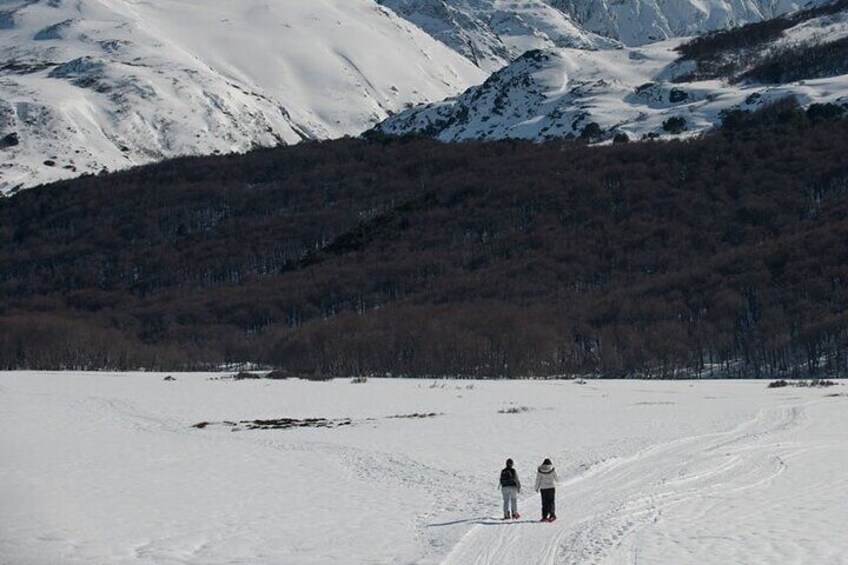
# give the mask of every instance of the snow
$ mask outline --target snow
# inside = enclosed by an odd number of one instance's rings
[[[358,134],[408,105],[443,99],[485,79],[485,74],[467,60],[372,0],[239,0],[172,0],[165,2],[114,0],[80,0],[76,2],[31,2],[23,0],[4,2],[0,24],[0,57],[6,63],[0,71],[0,137],[16,131],[21,143],[0,150],[0,192],[57,179],[122,168],[178,155],[224,153],[309,139],[325,139]]]
[[[611,50],[552,49],[529,53],[492,75],[484,84],[472,87],[459,96],[414,108],[392,116],[378,126],[379,131],[392,134],[424,133],[444,141],[515,138],[539,140],[579,136],[586,125],[595,121],[605,132],[607,142],[617,133],[625,133],[630,139],[677,136],[664,131],[663,124],[668,118],[681,117],[687,121],[682,137],[692,136],[720,125],[722,112],[734,108],[754,110],[770,101],[792,95],[804,106],[814,103],[833,103],[848,106],[848,75],[777,85],[749,83],[730,84],[719,80],[685,82],[673,81],[691,69],[676,50],[685,39],[673,39],[644,46]],[[848,32],[848,19],[843,15],[814,21],[828,31],[828,38]],[[810,37],[815,26],[805,25],[789,30],[782,42]]]
[[[0,380],[0,562],[18,565],[105,563],[195,564],[470,563],[726,564],[848,563],[848,542],[838,528],[848,517],[848,436],[845,386],[823,389],[799,388],[767,389],[765,381],[588,381],[423,381],[370,379],[365,383],[220,379],[220,374],[175,374],[173,383],[156,374],[6,372]],[[550,456],[560,473],[556,524],[537,524],[539,496],[528,491],[536,464]],[[497,478],[505,457],[513,457],[525,487],[519,502],[523,518],[501,523]],[[218,422],[278,418],[352,418],[349,427],[236,431]],[[437,414],[426,418],[389,418],[419,413]],[[202,429],[191,427],[200,421],[213,423]]]
[[[417,0],[378,0],[379,3],[391,9],[467,58],[482,69],[493,73],[529,50],[563,47],[574,47],[586,49],[611,48],[619,46],[618,42],[586,31],[574,23],[566,13],[551,6],[542,0]]]
[[[586,30],[619,40],[628,46],[637,46],[674,37],[688,36],[728,28],[772,18],[778,15],[829,2],[829,0],[628,0],[547,0],[553,5],[562,9]]]

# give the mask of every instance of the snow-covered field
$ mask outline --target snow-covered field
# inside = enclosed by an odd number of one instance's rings
[[[5,565],[154,563],[159,564],[503,563],[704,564],[848,564],[848,540],[843,531],[848,512],[848,389],[767,388],[765,382],[525,381],[429,381],[371,380],[367,382],[233,381],[206,374],[175,374],[176,381],[164,381],[164,374],[0,373],[0,563]],[[546,457],[553,459],[561,479],[557,501],[559,522],[538,524],[539,502],[532,488],[534,468]],[[506,457],[513,457],[525,487],[520,499],[522,519],[501,523],[497,475]],[[248,430],[241,420],[285,418],[351,419],[339,427]],[[390,418],[421,413],[437,415],[421,418]]]

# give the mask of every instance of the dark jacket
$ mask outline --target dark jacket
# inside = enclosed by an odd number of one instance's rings
[[[519,491],[521,488],[521,486],[519,478],[515,469],[507,467],[501,471],[499,483],[501,487],[516,487]]]

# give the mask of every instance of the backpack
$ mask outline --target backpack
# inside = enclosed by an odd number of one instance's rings
[[[500,480],[500,485],[503,487],[512,487],[516,486],[516,473],[514,469],[505,468],[501,471]]]

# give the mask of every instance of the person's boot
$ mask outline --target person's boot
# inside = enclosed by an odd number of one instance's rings
[[[514,519],[518,519],[520,518],[520,514],[516,512],[515,511],[512,515],[513,520]]]

